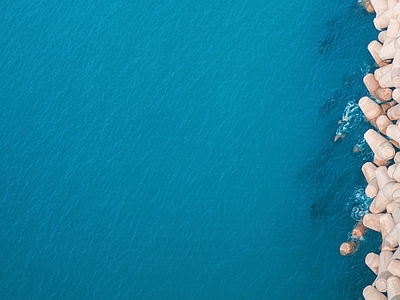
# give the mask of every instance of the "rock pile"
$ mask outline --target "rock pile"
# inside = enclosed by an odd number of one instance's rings
[[[365,263],[376,275],[376,279],[362,291],[365,299],[379,299],[400,300],[400,249],[399,245],[400,237],[400,104],[400,52],[400,2],[396,0],[364,0],[362,3],[369,12],[375,12],[376,16],[373,21],[375,28],[379,30],[378,39],[369,43],[368,49],[377,66],[373,74],[368,74],[362,79],[370,95],[363,97],[359,100],[359,105],[367,120],[373,125],[374,129],[369,129],[363,136],[374,154],[373,162],[365,162],[361,169],[367,183],[365,190],[366,195],[373,199],[369,208],[369,213],[365,214],[360,222],[353,231],[351,240],[341,245],[340,249],[341,255],[348,255],[354,253],[357,249],[359,240],[367,228],[380,232],[382,241],[379,254],[369,253],[365,258]]]

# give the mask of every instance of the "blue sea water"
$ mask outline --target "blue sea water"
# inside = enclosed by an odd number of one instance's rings
[[[367,126],[357,105],[358,99],[366,94],[361,77],[375,67],[365,46],[378,35],[372,24],[373,15],[365,12],[355,1],[319,1],[165,1],[14,1],[1,3],[0,90],[1,179],[0,202],[0,299],[361,299],[362,289],[373,281],[373,275],[364,264],[365,253],[378,250],[379,238],[369,231],[355,256],[346,258],[340,257],[338,249],[366,208],[369,200],[363,193],[364,183],[360,170],[362,163],[372,158],[362,136]],[[332,141],[337,133],[345,135],[344,140]],[[354,146],[362,151],[354,154]]]

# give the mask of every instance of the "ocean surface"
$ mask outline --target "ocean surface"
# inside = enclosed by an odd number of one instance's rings
[[[379,236],[369,231],[355,256],[342,258],[338,249],[371,201],[365,196],[361,165],[372,157],[362,135],[369,127],[357,106],[358,99],[367,94],[361,78],[375,67],[366,47],[378,34],[372,23],[374,15],[366,13],[355,0],[257,1],[118,0],[78,1],[2,1],[0,23],[0,137],[0,299],[360,299],[363,288],[374,280],[374,274],[363,264],[366,253],[378,250]],[[335,134],[345,137],[334,142]]]

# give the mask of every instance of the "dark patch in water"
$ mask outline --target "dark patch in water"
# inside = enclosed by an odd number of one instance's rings
[[[319,42],[318,51],[320,54],[324,54],[329,51],[333,50],[345,41],[348,36],[347,32],[348,28],[342,24],[347,24],[349,17],[352,17],[358,19],[366,17],[371,17],[372,14],[369,14],[362,6],[355,2],[352,2],[349,7],[348,11],[337,17],[327,22],[327,29],[325,37]]]
[[[325,116],[332,112],[333,110],[337,108],[338,104],[338,100],[334,97],[331,97],[331,98],[327,100],[323,106],[319,109],[319,114],[323,116]]]
[[[325,53],[332,48],[339,39],[340,21],[338,17],[327,22],[327,29],[328,27],[327,33],[325,37],[320,43],[318,48],[318,52],[321,54]]]
[[[363,72],[370,72],[373,65],[365,65],[366,70],[362,71],[353,72],[344,77],[342,83],[341,87],[335,90],[333,94],[325,102],[319,109],[319,115],[323,116],[332,115],[333,113],[337,113],[337,118],[341,117],[342,110],[351,99],[356,100],[362,97],[360,95],[365,94],[366,90],[365,86],[363,85],[362,78],[364,74]],[[340,112],[338,111],[340,107]]]
[[[318,217],[320,217],[326,214],[327,207],[329,206],[330,197],[326,196],[319,199],[311,205],[311,216],[314,220],[315,219]]]
[[[324,181],[320,179],[326,177],[326,166],[329,162],[333,155],[334,147],[332,140],[330,140],[328,145],[326,145],[316,153],[313,159],[303,168],[299,171],[298,176],[298,180],[306,182],[308,184],[312,184],[318,186]]]
[[[328,35],[322,42],[321,41],[318,49],[318,53],[323,54],[328,50],[329,50],[334,43],[337,38],[335,33]]]
[[[326,147],[324,147],[320,152],[320,163],[325,164],[329,159],[330,155],[332,151],[332,148]]]
[[[343,79],[343,86],[351,88],[354,84],[360,83],[360,78],[361,74],[358,73],[356,74],[353,73],[348,75]]]
[[[349,15],[353,15],[357,17],[358,18],[363,18],[369,16],[373,15],[372,14],[367,12],[365,8],[359,3],[355,1],[352,1],[350,4]]]
[[[380,233],[370,230],[369,230],[364,237],[364,240],[361,241],[360,246],[358,250],[355,255],[344,258],[348,266],[348,272],[342,274],[338,274],[337,280],[339,285],[342,287],[349,299],[365,299],[359,295],[363,294],[362,293],[362,289],[367,285],[372,283],[377,276],[368,268],[364,262],[365,257],[369,252],[379,253],[379,248],[381,244],[380,239]]]
[[[336,214],[344,208],[343,204],[343,200],[348,198],[352,190],[361,177],[356,174],[352,174],[348,169],[340,175],[335,181],[329,183],[325,183],[325,186],[330,186],[327,190],[322,192],[322,196],[318,197],[310,206],[310,212],[312,219],[314,219],[332,214]],[[323,191],[323,182],[321,182],[321,188]],[[331,178],[331,176],[324,176],[327,177]]]

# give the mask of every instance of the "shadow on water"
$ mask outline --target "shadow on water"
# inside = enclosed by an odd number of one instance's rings
[[[362,290],[364,287],[366,281],[371,283],[375,280],[376,276],[366,265],[364,261],[365,258],[368,253],[373,252],[377,254],[379,253],[380,242],[379,241],[380,237],[380,233],[370,230],[366,234],[361,242],[359,249],[354,255],[344,258],[349,272],[342,274],[338,274],[337,282],[344,291],[347,296],[347,299],[365,299],[361,296],[362,294]]]
[[[345,222],[343,232],[350,232],[349,224],[353,224],[354,220],[349,211],[353,209],[351,199],[358,196],[355,192],[357,188],[363,193],[366,183],[361,171],[361,167],[364,162],[372,160],[371,150],[363,138],[364,132],[372,126],[365,121],[357,103],[362,96],[368,95],[362,79],[365,74],[372,72],[376,68],[372,59],[368,54],[362,59],[363,54],[353,58],[353,67],[349,66],[352,71],[344,77],[341,84],[328,92],[322,97],[320,109],[315,113],[321,125],[326,127],[321,138],[322,143],[319,151],[304,164],[298,175],[298,181],[307,195],[311,222],[328,224],[331,219],[340,215]],[[349,24],[357,24],[357,29],[368,31],[371,26],[374,15],[368,13],[355,0],[350,4],[343,2],[344,7],[339,15],[335,15],[326,24],[324,35],[316,46],[316,50],[321,54],[322,60],[330,63],[338,58],[347,55],[348,49],[342,45],[355,46],[359,39],[355,38],[361,32],[349,32]],[[372,231],[368,231],[361,243],[360,248],[356,254],[339,260],[344,264],[344,270],[336,269],[344,272],[335,275],[335,284],[342,295],[342,299],[362,299],[362,291],[365,286],[373,282],[375,276],[364,263],[365,255],[370,252],[378,252],[380,241],[380,235]],[[371,29],[371,33],[363,31],[363,39],[371,34],[372,39],[366,40],[366,44],[371,40],[376,39],[376,33]],[[335,143],[333,138],[339,133],[343,135]],[[316,231],[321,230],[316,226]]]
[[[321,42],[320,41],[320,45],[318,49],[318,52],[321,54],[325,53],[330,47],[337,38],[332,34],[328,36]]]
[[[363,183],[363,179],[362,174],[354,174],[351,169],[343,172],[333,180],[326,180],[319,184],[319,188],[310,205],[310,215],[313,220],[324,217],[330,217],[342,213],[346,213],[346,204],[354,191],[354,187]],[[328,177],[333,178],[329,174]]]
[[[347,75],[342,79],[342,83],[340,87],[334,91],[333,95],[328,96],[326,101],[320,108],[318,112],[320,116],[326,117],[327,116],[332,116],[339,117],[342,111],[344,106],[352,99],[359,99],[362,95],[366,93],[366,89],[363,84],[362,79],[366,74],[371,72],[374,67],[374,63],[372,59],[369,63],[364,64],[363,67]]]
[[[318,115],[326,126],[325,135],[320,149],[314,157],[310,159],[299,173],[299,181],[303,183],[311,196],[310,215],[313,220],[322,217],[328,217],[334,215],[343,209],[346,204],[342,201],[349,198],[356,186],[364,184],[364,179],[360,170],[365,158],[369,158],[369,147],[365,143],[363,137],[359,132],[364,132],[371,126],[365,120],[363,115],[357,104],[359,98],[367,92],[361,78],[373,68],[373,63],[363,65],[365,66],[344,76],[341,86],[333,91],[333,95],[326,97],[329,99],[318,109]]]
[[[314,219],[332,214],[338,213],[334,209],[335,204],[340,198],[341,194],[343,194],[343,190],[347,190],[345,185],[349,185],[349,181],[351,174],[347,172],[338,177],[334,182],[330,183],[325,183],[328,187],[326,191],[321,191],[321,196],[317,196],[317,197],[311,205],[310,208],[311,217]]]
[[[322,116],[325,116],[331,113],[337,109],[338,108],[339,100],[338,100],[340,96],[340,91],[337,91],[334,96],[330,97],[319,110],[319,114]]]
[[[347,14],[344,13],[334,19],[330,20],[326,23],[326,30],[325,37],[319,42],[318,51],[321,55],[330,51],[334,51],[346,39],[348,28],[343,24],[347,24],[349,18],[353,17],[358,19],[361,18],[370,17],[370,15],[360,4],[355,1],[350,3]]]

